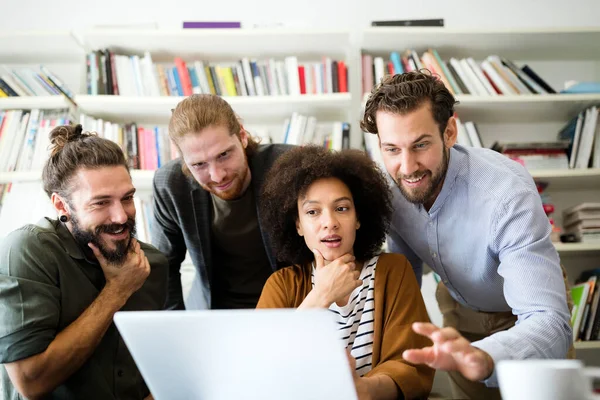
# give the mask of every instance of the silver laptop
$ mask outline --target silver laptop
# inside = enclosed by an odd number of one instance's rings
[[[267,309],[263,310],[120,312],[115,314],[114,320],[147,384],[156,400],[196,399],[205,400],[306,400],[357,399],[353,381],[346,354],[331,313],[326,310]]]

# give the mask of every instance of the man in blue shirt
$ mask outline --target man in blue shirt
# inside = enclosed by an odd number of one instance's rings
[[[564,358],[573,342],[565,284],[558,255],[550,239],[551,228],[532,178],[521,165],[492,150],[456,145],[457,127],[454,112],[455,99],[441,81],[427,73],[413,72],[387,78],[372,93],[366,105],[361,129],[378,135],[385,166],[394,182],[394,211],[388,242],[391,251],[405,254],[410,261],[420,283],[423,263],[428,265],[442,278],[437,294],[446,327],[441,329],[431,324],[415,324],[414,330],[433,340],[432,348],[405,351],[404,359],[449,371],[455,398],[500,398],[494,365],[503,359]]]

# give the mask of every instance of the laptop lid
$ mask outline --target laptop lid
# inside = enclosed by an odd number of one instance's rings
[[[187,399],[218,400],[246,399],[253,400],[306,400],[357,399],[354,384],[343,344],[339,339],[333,316],[328,310],[263,309],[259,310],[228,310],[119,312],[115,314],[114,320],[143,377],[156,400]]]

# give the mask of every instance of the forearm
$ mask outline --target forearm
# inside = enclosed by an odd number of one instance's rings
[[[334,302],[328,300],[323,296],[313,289],[307,296],[300,305],[297,309],[321,308],[328,308]]]
[[[72,323],[58,334],[43,353],[10,364],[6,364],[7,370],[13,383],[24,396],[33,399],[38,398],[50,392],[67,379],[83,365],[97,347],[112,322],[114,314],[124,305],[126,300],[121,292],[106,286],[88,308]]]
[[[509,330],[500,332],[472,344],[490,355],[495,366],[500,360],[511,359],[549,359],[564,358],[572,342],[572,332],[569,322],[555,312],[549,311],[531,316]],[[498,386],[497,377],[494,369],[492,375],[484,382],[489,386]]]
[[[399,391],[397,386],[393,379],[386,375],[375,375],[373,376],[360,378],[370,396],[371,400],[394,400],[398,399],[399,395]]]

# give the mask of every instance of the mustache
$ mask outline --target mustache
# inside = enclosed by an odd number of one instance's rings
[[[132,232],[135,227],[135,220],[130,218],[123,224],[111,224],[101,225],[97,227],[96,226],[95,233],[97,234],[106,233],[110,233],[122,229],[120,228],[126,229]]]

